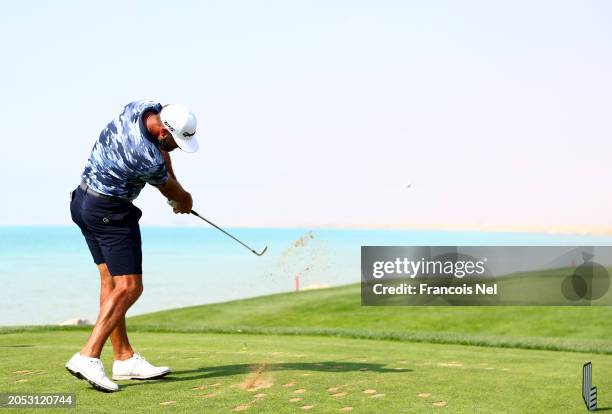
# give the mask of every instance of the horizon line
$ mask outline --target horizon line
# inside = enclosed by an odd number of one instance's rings
[[[592,236],[596,235],[605,236],[612,235],[612,227],[598,226],[563,226],[505,225],[471,224],[460,225],[456,224],[393,224],[371,225],[331,225],[298,225],[292,226],[274,225],[270,226],[238,225],[229,225],[224,228],[243,229],[284,229],[288,230],[295,229],[314,229],[353,230],[373,230],[406,231],[414,230],[425,231],[458,232],[507,233],[520,233],[547,234]],[[26,227],[33,228],[40,227],[44,228],[55,227],[74,227],[70,224],[0,224],[0,228],[9,228]],[[159,224],[155,225],[142,225],[141,228],[207,228],[200,225],[176,225]]]

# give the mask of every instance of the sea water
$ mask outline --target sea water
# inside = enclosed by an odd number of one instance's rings
[[[215,229],[203,227],[157,228],[145,226],[142,230],[144,293],[127,315],[134,315],[159,310],[224,301],[295,290],[297,274],[300,289],[356,283],[360,282],[360,246],[365,245],[602,245],[612,245],[612,236],[589,236],[522,233],[400,230],[385,230],[241,228],[226,229],[258,250],[267,245],[269,250],[264,256],[258,257]],[[0,227],[0,325],[56,324],[71,318],[96,319],[99,297],[99,276],[79,229],[75,227]]]

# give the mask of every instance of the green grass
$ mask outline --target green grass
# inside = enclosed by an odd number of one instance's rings
[[[353,413],[409,413],[434,412],[473,413],[507,412],[511,413],[584,412],[580,394],[580,368],[586,357],[577,353],[414,343],[303,336],[292,337],[268,335],[156,333],[140,332],[132,335],[132,340],[139,350],[154,363],[171,365],[175,372],[165,379],[145,382],[123,380],[120,392],[108,395],[98,392],[68,374],[61,366],[88,337],[85,331],[56,331],[52,332],[25,332],[0,335],[0,381],[2,390],[16,392],[76,392],[79,412],[186,412],[233,413],[232,409],[242,404],[248,405],[246,412],[269,413],[288,413],[303,412],[299,407],[313,405],[311,412],[336,413],[343,407],[353,407]],[[593,356],[595,381],[600,390],[612,389],[612,356]],[[601,392],[599,407],[608,407],[612,401],[610,393]],[[109,368],[112,357],[107,349],[102,358]],[[240,386],[252,382],[254,387],[265,386],[250,391]],[[446,407],[435,407],[434,402],[446,402]],[[363,394],[368,389],[375,390],[375,394]],[[39,408],[22,412],[40,412]],[[347,393],[334,398],[333,393]],[[419,398],[420,392],[431,395]],[[303,398],[291,403],[290,398]]]
[[[191,307],[153,313],[130,318],[130,328],[144,331],[177,332],[235,332],[275,334],[301,334],[441,343],[490,346],[612,354],[612,308],[604,307],[361,307],[360,302],[360,289],[358,284],[335,288],[267,296],[224,303]]]
[[[153,411],[227,413],[244,403],[245,412],[268,413],[302,412],[301,406],[314,406],[310,412],[337,413],[344,407],[352,407],[354,413],[450,412],[455,413],[522,412],[584,412],[580,395],[581,365],[590,359],[594,365],[594,383],[600,391],[599,407],[611,406],[612,372],[612,309],[599,307],[360,307],[359,286],[353,285],[329,289],[274,295],[224,303],[178,309],[128,318],[128,325],[134,346],[155,364],[169,364],[175,371],[164,380],[121,382],[121,391],[114,394],[99,393],[67,373],[62,366],[85,342],[91,328],[49,327],[24,327],[0,328],[0,390],[16,392],[76,392],[80,412],[149,412]],[[110,370],[112,358],[107,345],[103,357],[106,367]],[[249,391],[240,386],[250,382],[267,387]],[[362,392],[370,388],[385,396],[374,397]],[[334,397],[328,388],[339,388],[334,392],[347,394]],[[435,407],[434,402],[445,402],[445,407]],[[290,398],[303,398],[291,403]]]

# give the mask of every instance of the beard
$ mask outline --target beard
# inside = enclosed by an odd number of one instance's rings
[[[177,147],[173,147],[171,142],[169,138],[163,138],[165,139],[160,139],[158,140],[160,148],[165,151],[168,152],[169,152],[175,149]]]

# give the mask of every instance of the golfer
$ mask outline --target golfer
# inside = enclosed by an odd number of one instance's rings
[[[134,351],[127,336],[125,314],[143,292],[141,236],[138,222],[143,212],[131,203],[147,183],[157,187],[166,198],[174,201],[174,213],[190,213],[192,206],[192,197],[178,182],[173,172],[169,152],[177,148],[190,153],[197,151],[196,118],[185,106],[177,104],[162,105],[152,101],[137,101],[128,104],[102,131],[93,148],[85,167],[80,185],[71,193],[70,209],[72,220],[79,226],[99,271],[101,283],[99,316],[86,345],[65,364],[66,369],[78,378],[87,380],[96,389],[106,392],[118,391],[118,385],[107,377],[100,357],[103,346],[109,337],[113,347],[114,357],[112,380],[161,378],[172,371],[167,367],[155,367]]]

